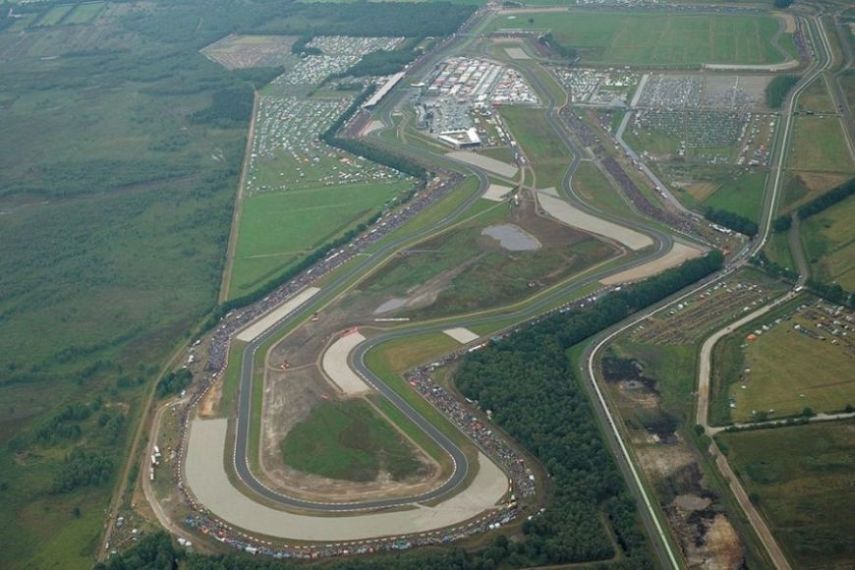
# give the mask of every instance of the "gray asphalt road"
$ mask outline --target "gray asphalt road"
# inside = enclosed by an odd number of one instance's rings
[[[439,498],[455,490],[467,478],[469,465],[465,454],[446,436],[371,372],[365,364],[364,356],[372,348],[391,339],[439,331],[449,326],[448,321],[440,324],[405,327],[366,340],[352,353],[352,366],[363,378],[425,432],[451,457],[454,466],[452,474],[443,484],[429,492],[418,496],[390,499],[381,499],[347,504],[314,502],[287,495],[267,487],[252,474],[248,456],[252,406],[253,365],[258,349],[282,327],[303,317],[302,311],[296,311],[246,346],[243,353],[234,453],[233,460],[236,474],[247,487],[260,495],[281,505],[296,508],[329,512],[354,511],[392,507]],[[520,310],[455,321],[458,326],[470,326],[508,318],[523,321],[540,314],[559,299],[583,288],[614,272],[646,263],[663,255],[670,249],[672,242],[670,236],[658,230],[636,223],[612,219],[652,236],[656,245],[647,254],[611,269],[597,272],[583,279],[553,291]],[[313,302],[333,299],[342,286],[378,263],[407,242],[415,241],[416,236],[389,242],[356,266],[336,277],[334,281],[328,284]],[[580,152],[573,148],[573,160],[563,184],[567,198],[577,206],[599,216],[606,217],[577,199],[570,190],[570,180],[579,162]],[[477,198],[477,193],[431,228],[424,230],[418,237],[427,237],[457,219]],[[485,172],[474,167],[468,168],[478,176],[482,192],[489,183]],[[555,101],[550,101],[549,115],[555,125],[559,123]],[[572,143],[565,131],[557,130],[560,137],[569,147]],[[529,79],[543,92],[548,92],[535,75]],[[440,59],[440,55],[423,62],[420,69],[430,69],[434,59]],[[400,148],[398,150],[417,158],[426,158],[423,154]],[[382,109],[387,117],[393,107],[389,106]]]

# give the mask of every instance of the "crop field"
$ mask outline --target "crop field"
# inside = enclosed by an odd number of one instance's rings
[[[365,291],[387,300],[377,309],[382,315],[428,317],[461,313],[517,301],[611,256],[614,250],[603,242],[532,214],[530,207],[508,210],[506,205],[500,204],[487,211],[477,220],[416,246],[382,268],[362,285]],[[526,245],[531,244],[531,249],[509,249],[484,232],[500,227],[521,229],[528,236]]]
[[[364,221],[400,193],[411,186],[407,181],[390,183],[367,183],[263,193],[245,199],[239,223],[239,232],[231,278],[230,293],[232,297],[241,297],[279,274],[292,263]]]
[[[798,110],[820,113],[837,113],[827,89],[825,81],[821,76],[809,85],[801,94],[798,101]]]
[[[818,197],[827,191],[832,189],[847,181],[851,175],[837,173],[792,171],[784,185],[779,211],[783,213],[794,210],[805,203]]]
[[[782,25],[775,17],[763,15],[744,15],[736,16],[716,14],[702,15],[568,11],[564,13],[535,13],[496,17],[490,26],[489,31],[508,30],[526,30],[551,31],[560,43],[581,50],[583,61],[623,64],[640,64],[683,65],[709,63],[757,64],[781,62],[794,51],[792,35],[784,33],[777,39],[785,53],[773,46],[772,40]]]
[[[831,172],[855,172],[855,165],[846,143],[840,120],[835,116],[824,117],[808,116],[798,116],[795,121],[794,136],[789,162],[789,168],[796,170],[807,170]]]
[[[415,456],[410,444],[363,399],[355,399],[338,402],[324,401],[317,405],[305,420],[295,425],[286,436],[281,445],[285,463],[295,469],[305,472],[335,479],[354,481],[373,481],[382,471],[388,473],[393,480],[397,481],[418,475],[423,466]]]
[[[810,218],[802,223],[801,236],[808,260],[812,265],[812,269],[820,280],[838,282],[846,290],[855,290],[855,254],[853,254],[853,244],[855,240],[855,227],[852,222],[855,218],[855,199],[850,198]]]
[[[849,336],[855,329],[855,317],[851,311],[836,308],[823,301],[810,301],[797,306],[790,306],[748,326],[721,341],[714,354],[714,374],[716,407],[721,408],[725,397],[732,421],[741,422],[801,414],[806,407],[817,412],[838,411],[855,402],[855,383],[851,371],[855,365],[855,338]]]
[[[65,5],[59,5],[52,8],[45,13],[35,24],[38,27],[48,27],[58,25],[74,7],[72,3]]]
[[[727,450],[729,458],[769,523],[772,531],[795,568],[842,568],[850,564],[855,555],[855,544],[851,539],[855,532],[855,519],[850,515],[855,509],[855,494],[852,483],[852,475],[855,468],[855,422],[848,420],[774,429],[721,434],[717,437]]]
[[[88,2],[84,3],[78,4],[71,13],[67,16],[63,22],[63,24],[88,24],[97,18],[106,7],[106,2]]]

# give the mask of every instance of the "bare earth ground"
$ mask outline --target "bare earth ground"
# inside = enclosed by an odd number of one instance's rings
[[[260,457],[261,473],[257,474],[271,487],[296,496],[317,500],[354,501],[385,496],[405,496],[422,493],[438,486],[445,474],[438,464],[416,447],[416,455],[425,466],[425,477],[395,482],[382,474],[373,482],[355,482],[335,480],[301,472],[288,467],[284,462],[280,447],[281,442],[293,426],[307,417],[315,405],[322,400],[339,398],[340,393],[323,375],[318,359],[327,345],[340,330],[355,326],[361,319],[357,316],[368,313],[356,297],[351,296],[323,311],[316,320],[307,322],[271,350],[268,357],[263,403],[263,415]]]
[[[639,280],[652,276],[672,267],[679,265],[685,261],[702,255],[704,252],[699,248],[676,242],[675,242],[671,250],[664,256],[650,262],[631,269],[612,275],[601,281],[603,284],[610,285]]]

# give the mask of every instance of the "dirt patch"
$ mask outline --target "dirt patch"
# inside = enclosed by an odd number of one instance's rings
[[[792,34],[796,32],[796,22],[795,18],[792,14],[786,13],[776,13],[775,15],[783,21],[784,25],[783,33]]]
[[[689,183],[688,183],[683,186],[690,195],[699,202],[703,202],[713,194],[720,186],[712,182],[704,181],[694,181]]]
[[[668,269],[679,265],[685,261],[698,257],[705,252],[699,248],[676,242],[675,242],[671,250],[665,255],[657,259],[634,268],[613,275],[602,280],[602,284],[612,285],[640,280],[657,274]]]
[[[427,308],[434,304],[442,291],[459,275],[482,258],[481,254],[452,269],[440,273],[423,284],[417,287],[408,290],[405,297],[394,297],[385,301],[374,311],[374,315],[382,315],[405,310],[409,311]]]
[[[198,415],[203,418],[215,417],[222,397],[223,379],[221,376],[220,378],[213,382],[208,391],[198,405]]]

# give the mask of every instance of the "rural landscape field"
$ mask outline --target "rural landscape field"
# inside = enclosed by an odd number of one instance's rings
[[[0,398],[0,568],[178,568],[485,569],[560,568],[842,569],[855,565],[852,522],[855,401],[855,9],[839,0],[698,2],[635,0],[366,0],[155,0],[6,0],[0,3]]]

